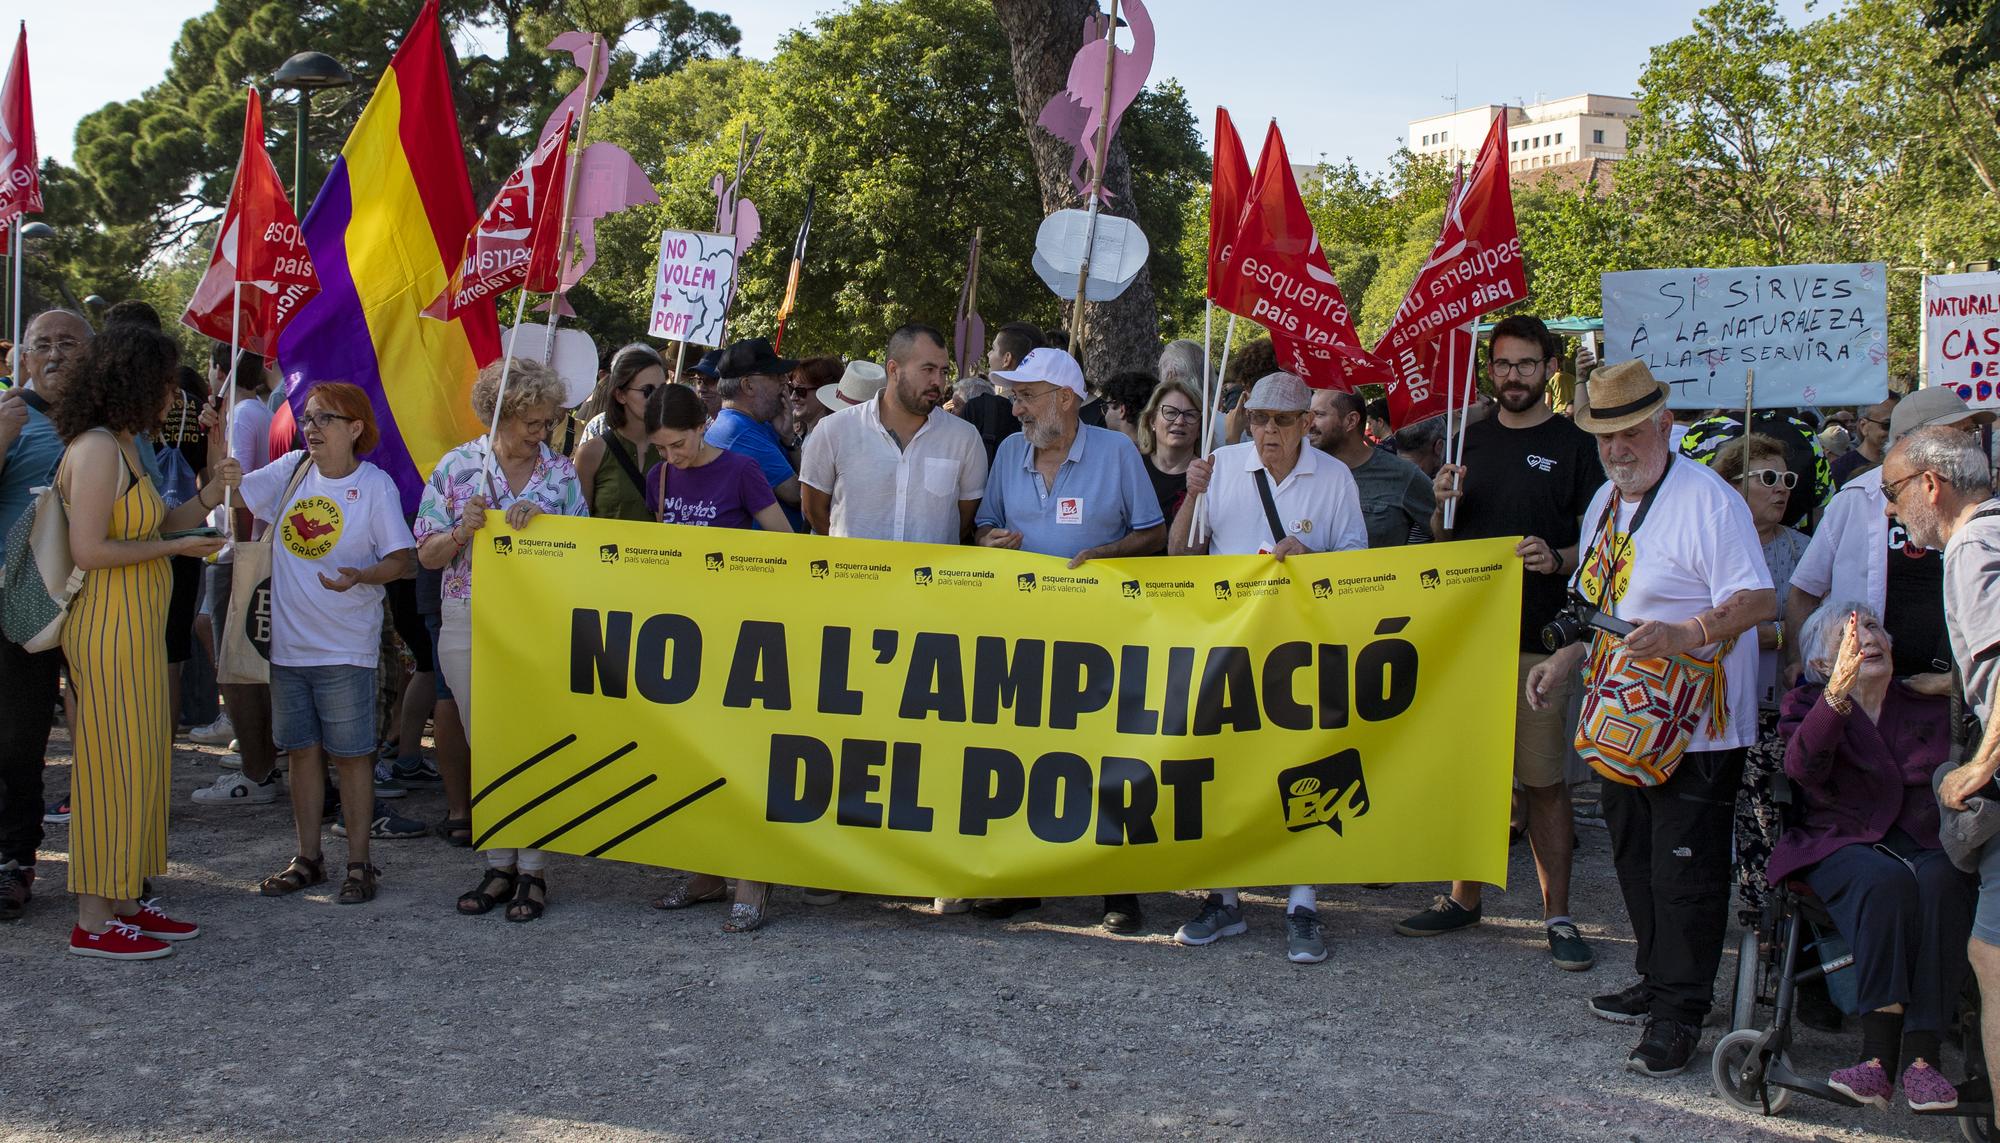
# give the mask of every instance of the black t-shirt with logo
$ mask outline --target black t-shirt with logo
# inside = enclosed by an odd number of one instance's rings
[[[1463,459],[1467,473],[1453,531],[1454,540],[1507,536],[1536,536],[1558,550],[1578,544],[1581,533],[1579,519],[1605,479],[1594,439],[1563,416],[1553,417],[1529,429],[1508,428],[1493,415],[1471,425],[1466,432]],[[1521,629],[1523,650],[1545,653],[1539,632],[1566,602],[1566,576],[1524,571]]]
[[[1886,592],[1883,625],[1891,637],[1893,669],[1898,677],[1940,671],[1937,661],[1951,662],[1943,600],[1943,554],[1912,543],[1902,523],[1891,519],[1888,534]]]

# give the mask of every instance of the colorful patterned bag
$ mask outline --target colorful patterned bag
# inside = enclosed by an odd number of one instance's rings
[[[1736,640],[1725,641],[1711,659],[1682,655],[1665,658],[1633,659],[1614,640],[1600,634],[1593,643],[1584,690],[1583,706],[1574,745],[1580,756],[1602,777],[1631,786],[1658,786],[1669,779],[1679,764],[1697,727],[1706,718],[1710,735],[1722,735],[1727,729],[1726,684],[1723,662]]]

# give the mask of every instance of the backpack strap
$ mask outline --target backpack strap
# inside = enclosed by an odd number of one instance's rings
[[[643,494],[644,490],[644,480],[631,453],[627,452],[617,431],[608,429],[603,435],[606,449],[616,460],[620,467],[632,482],[633,486]]]

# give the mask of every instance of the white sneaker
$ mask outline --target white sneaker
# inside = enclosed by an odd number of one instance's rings
[[[191,729],[188,734],[189,740],[197,744],[213,746],[223,746],[231,744],[236,735],[228,715],[224,712],[211,724]]]
[[[222,775],[210,786],[195,790],[191,796],[196,803],[207,805],[253,805],[273,803],[278,798],[279,784],[274,776],[264,784],[249,780],[239,771],[230,771]]]
[[[940,915],[962,914],[968,912],[971,906],[969,899],[939,897],[934,899],[934,912]]]

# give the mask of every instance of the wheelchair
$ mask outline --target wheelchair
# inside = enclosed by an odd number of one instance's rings
[[[1711,1055],[1711,1079],[1718,1096],[1739,1110],[1767,1115],[1781,1115],[1799,1094],[1850,1107],[1861,1105],[1817,1078],[1804,1075],[1794,1068],[1788,1053],[1796,1034],[1796,997],[1799,986],[1853,967],[1852,953],[1822,956],[1821,943],[1837,932],[1831,918],[1804,881],[1793,879],[1772,887],[1760,914],[1741,911],[1745,929],[1739,940],[1736,980],[1731,1008],[1731,1030],[1718,1041]],[[1915,1114],[1958,1118],[1962,1136],[1973,1143],[1992,1140],[1993,1095],[1983,1058],[1977,984],[1970,980],[1945,1040],[1958,1040],[1964,1057],[1964,1078],[1956,1083],[1960,1101],[1954,1109]],[[1781,815],[1787,814],[1796,796],[1781,774],[1774,784]]]

